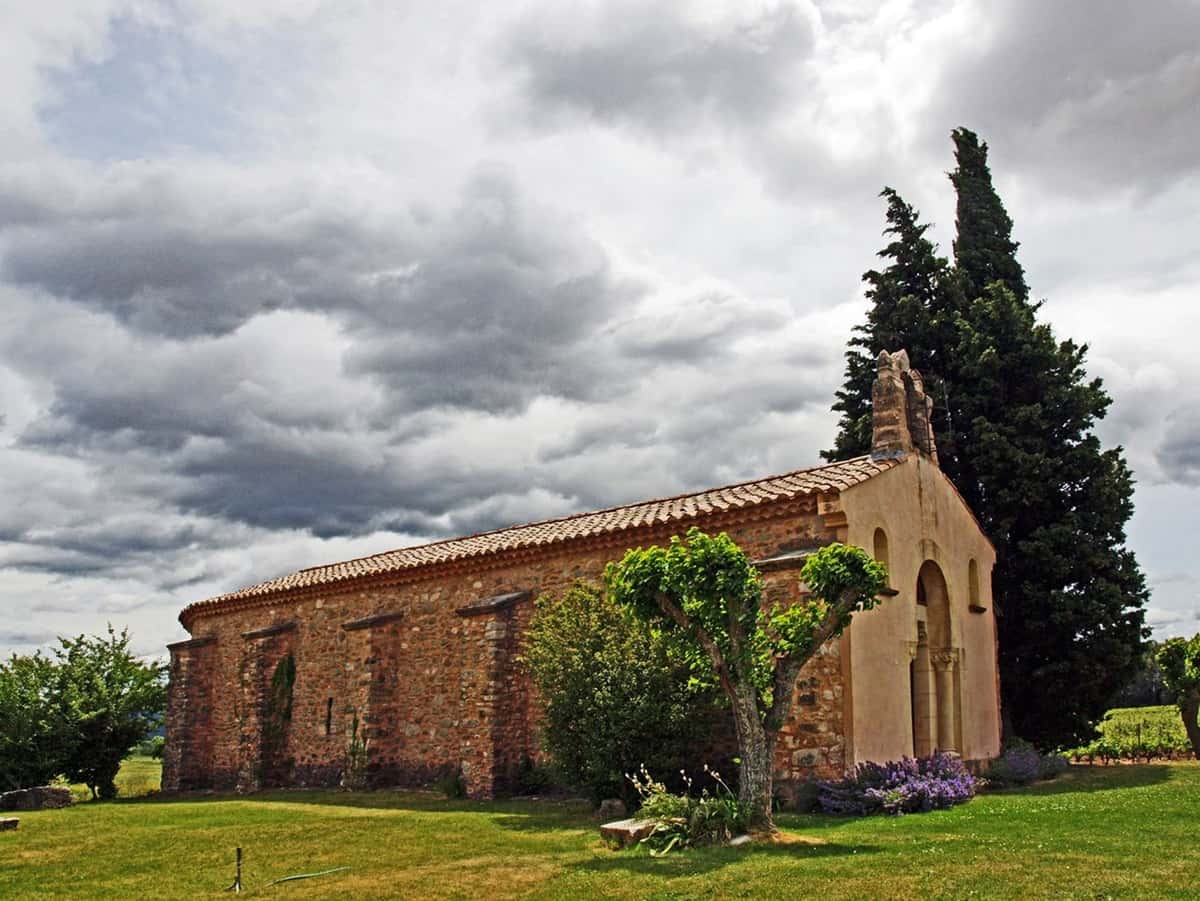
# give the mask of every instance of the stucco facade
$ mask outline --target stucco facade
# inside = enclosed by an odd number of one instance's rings
[[[990,578],[995,553],[956,491],[937,466],[920,379],[900,357],[888,357],[877,382],[875,449],[872,456],[694,494],[657,500],[304,570],[186,608],[180,618],[193,638],[172,646],[163,789],[255,789],[268,785],[417,784],[460,771],[471,795],[485,797],[504,790],[524,758],[539,758],[537,699],[518,658],[536,596],[561,592],[577,578],[598,579],[606,563],[633,547],[662,542],[692,526],[729,533],[759,565],[769,600],[797,600],[805,590],[797,575],[807,553],[835,540],[856,544],[886,560],[897,595],[857,619],[841,639],[828,643],[800,675],[795,712],[777,743],[776,776],[784,790],[812,777],[838,775],[859,761],[893,759],[942,747],[979,761],[998,753],[1000,719]]]

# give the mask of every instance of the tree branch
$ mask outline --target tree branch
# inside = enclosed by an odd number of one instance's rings
[[[786,721],[792,709],[795,683],[803,666],[818,653],[825,643],[839,631],[839,625],[853,609],[856,599],[856,593],[847,590],[829,608],[822,624],[814,631],[809,652],[803,659],[788,657],[777,657],[775,664],[772,703],[767,720],[768,729],[777,731]]]
[[[734,686],[723,654],[713,639],[700,627],[691,621],[664,591],[655,591],[655,597],[661,610],[681,628],[694,634],[709,655],[723,689],[732,700],[735,696]]]
[[[796,681],[803,666],[812,655],[800,662],[790,658],[777,658],[775,664],[772,703],[766,722],[767,731],[774,732],[783,726],[791,712]]]

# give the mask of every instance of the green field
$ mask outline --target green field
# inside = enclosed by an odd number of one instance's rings
[[[250,894],[297,897],[534,898],[849,897],[1200,897],[1200,765],[1191,762],[1117,767],[1076,766],[1056,782],[984,796],[953,810],[895,818],[842,819],[820,816],[782,815],[783,843],[684,852],[662,859],[604,848],[586,808],[576,801],[466,802],[409,792],[286,792],[245,798],[225,797],[131,799],[21,815],[20,830],[0,834],[0,898],[53,897],[174,898],[217,893],[233,879],[233,847],[246,848],[244,879]],[[351,869],[323,878],[264,887],[270,879],[340,866]],[[147,781],[153,763],[135,760],[122,776],[126,786]]]

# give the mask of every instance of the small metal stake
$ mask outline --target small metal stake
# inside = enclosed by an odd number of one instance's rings
[[[236,847],[236,874],[234,882],[225,891],[232,891],[239,894],[242,890],[242,847]]]

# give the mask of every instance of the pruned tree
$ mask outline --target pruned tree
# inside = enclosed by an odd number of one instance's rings
[[[855,612],[874,608],[886,583],[886,568],[860,549],[834,543],[810,557],[800,575],[811,591],[811,598],[791,606],[764,607],[761,578],[745,554],[724,532],[713,537],[693,527],[684,537],[675,536],[667,546],[633,550],[606,568],[605,581],[614,600],[676,640],[695,672],[714,677],[731,704],[740,755],[739,798],[756,828],[774,829],[771,808],[774,752],[778,733],[791,714],[796,682],[803,666],[829,640],[842,634]]]
[[[1169,639],[1162,643],[1157,652],[1157,661],[1167,687],[1176,693],[1176,701],[1195,757],[1200,760],[1200,659],[1200,633],[1189,639],[1178,637]]]

